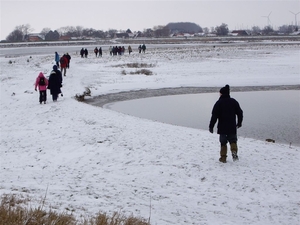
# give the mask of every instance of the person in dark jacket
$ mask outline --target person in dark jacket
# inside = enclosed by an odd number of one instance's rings
[[[67,53],[66,52],[67,64],[67,68],[69,69],[70,68],[70,64],[71,56]]]
[[[99,57],[102,57],[102,49],[103,48],[99,47]]]
[[[54,65],[50,75],[49,78],[48,83],[48,87],[46,88],[50,89],[50,93],[52,96],[53,101],[56,102],[58,98],[58,96],[61,92],[62,82],[62,75],[60,71],[58,69],[56,65]]]
[[[84,49],[83,47],[80,51],[81,58],[85,57],[84,56]]]
[[[86,47],[84,51],[85,58],[87,58],[88,54],[88,51]]]
[[[243,116],[243,111],[240,106],[238,102],[234,99],[230,97],[230,88],[228,84],[220,89],[220,97],[213,107],[211,119],[209,125],[209,131],[213,134],[213,128],[218,119],[217,132],[219,135],[219,140],[221,145],[220,156],[221,156],[219,160],[221,162],[226,163],[227,153],[227,144],[229,141],[232,155],[234,161],[238,160],[238,156],[237,154],[238,150],[237,143],[237,128],[240,128],[242,126]]]

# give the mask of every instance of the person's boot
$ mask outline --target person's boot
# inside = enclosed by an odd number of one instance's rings
[[[233,161],[235,161],[239,160],[237,153],[238,152],[238,148],[236,143],[230,143],[230,146],[232,154]]]
[[[223,145],[221,146],[220,155],[221,157],[219,159],[220,162],[225,163],[226,163],[227,153],[227,145]]]

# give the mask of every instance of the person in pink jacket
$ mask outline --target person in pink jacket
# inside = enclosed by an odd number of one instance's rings
[[[48,80],[41,71],[36,79],[35,86],[35,90],[36,92],[38,87],[39,91],[39,101],[41,105],[43,101],[45,105],[46,104],[47,98],[47,92]]]

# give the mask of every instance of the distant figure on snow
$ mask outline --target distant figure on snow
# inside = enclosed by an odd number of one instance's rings
[[[142,48],[143,53],[145,53],[146,49],[146,45],[144,44],[143,43]]]
[[[47,79],[41,71],[36,79],[35,86],[35,90],[36,92],[38,87],[39,91],[39,101],[41,105],[43,101],[45,105],[46,104],[47,98],[47,91],[48,81]]]
[[[98,50],[97,46],[94,50],[95,55],[97,58],[98,54]]]
[[[102,49],[103,48],[99,47],[99,53],[98,51],[99,57],[102,57]]]
[[[59,66],[60,56],[59,55],[56,51],[55,54],[55,61],[58,68]]]
[[[85,57],[84,56],[84,49],[83,47],[80,51],[81,58]]]
[[[128,49],[129,55],[132,51],[132,49],[130,45],[129,44]]]

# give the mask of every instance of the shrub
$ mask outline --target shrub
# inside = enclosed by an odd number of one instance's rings
[[[142,70],[137,70],[133,72],[128,73],[131,75],[139,74],[143,74],[149,76],[149,75],[153,75],[152,71],[151,71],[147,69],[140,69]],[[120,73],[123,75],[127,75],[126,71],[124,70]]]
[[[142,218],[138,218],[131,216],[127,217],[121,214],[116,212],[111,216],[109,216],[105,213],[99,213],[92,217],[88,217],[83,220],[85,221],[78,221],[74,215],[66,213],[60,213],[52,211],[51,210],[47,211],[43,209],[43,205],[35,209],[28,208],[27,204],[31,199],[24,199],[15,195],[1,195],[0,212],[0,225],[150,225],[146,220]]]
[[[91,90],[89,88],[85,88],[85,92],[84,90],[83,94],[77,94],[76,93],[75,98],[77,101],[81,101],[81,102],[85,100],[85,96],[91,96]]]

